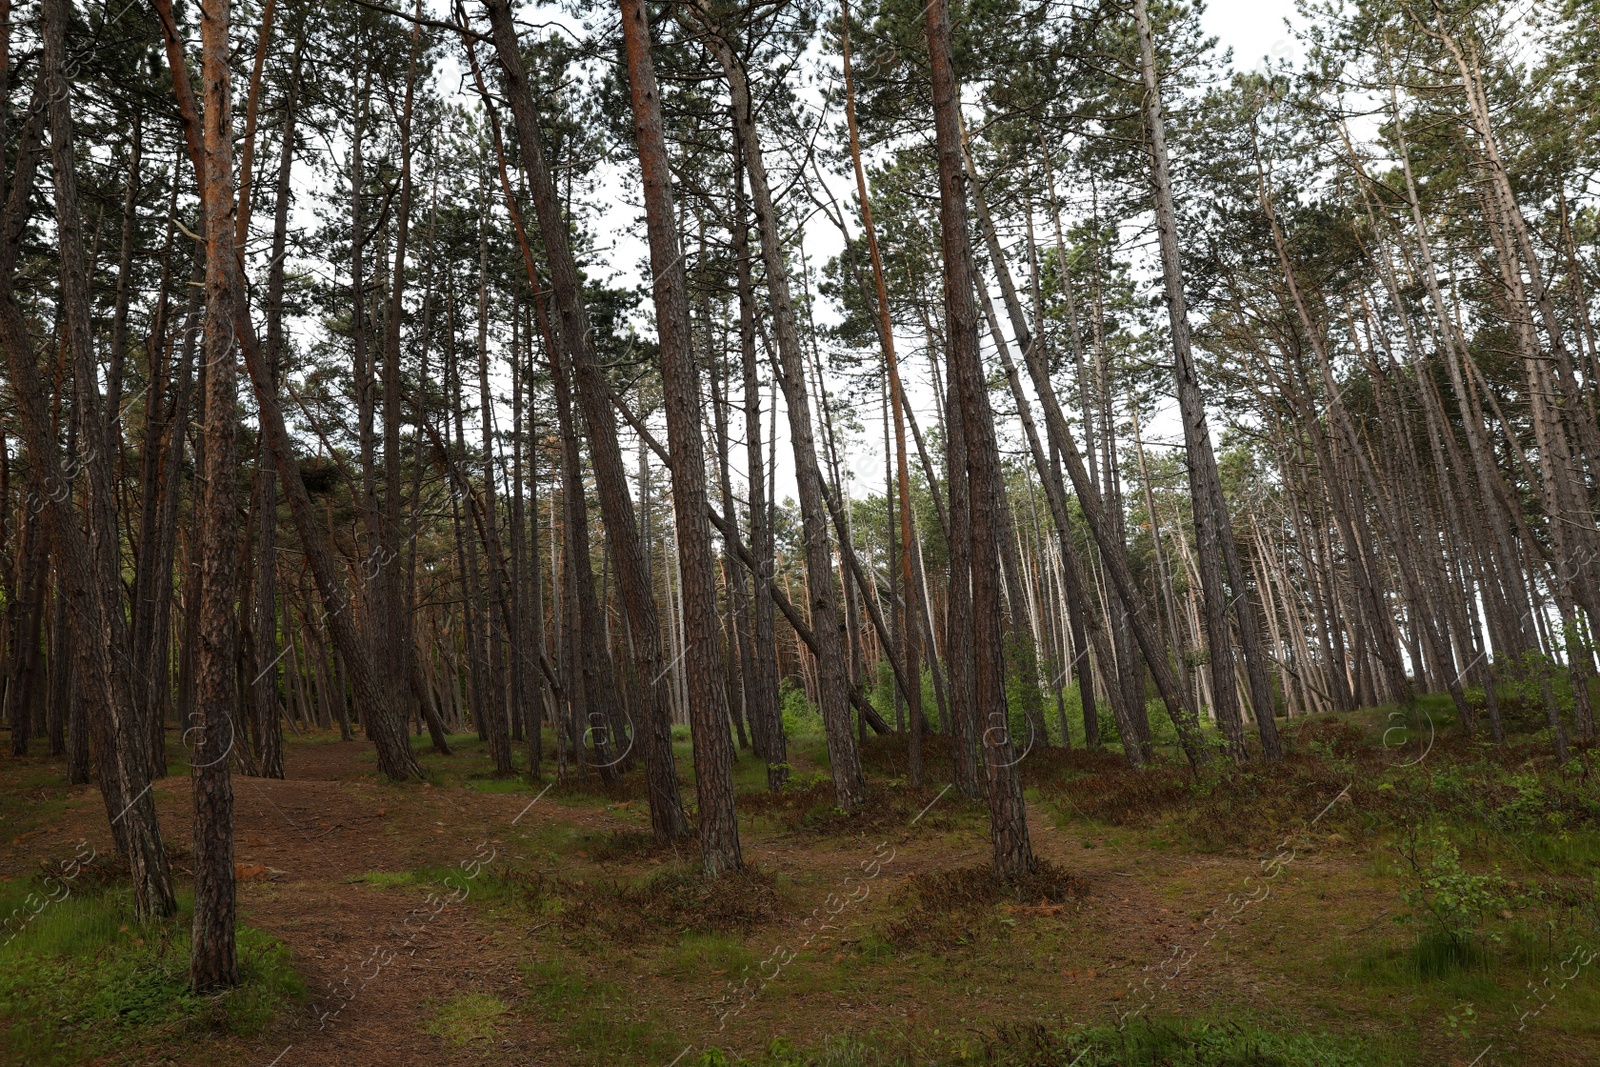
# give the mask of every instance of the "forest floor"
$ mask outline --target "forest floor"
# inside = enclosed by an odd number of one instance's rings
[[[792,788],[776,798],[764,793],[764,768],[746,753],[737,769],[745,875],[703,882],[692,842],[676,853],[651,845],[637,770],[614,786],[583,788],[494,779],[476,737],[453,738],[454,756],[435,756],[416,740],[429,780],[397,786],[378,779],[370,746],[319,735],[289,740],[286,781],[234,777],[243,987],[215,999],[185,992],[187,916],[147,927],[133,920],[125,879],[105,859],[112,847],[98,791],[64,784],[57,760],[0,758],[0,1063],[34,1066],[75,1063],[358,1067],[419,1064],[995,1064],[1572,1065],[1600,1063],[1599,787],[1585,756],[1558,770],[1533,736],[1499,747],[1391,730],[1381,710],[1285,724],[1293,754],[1283,767],[1212,768],[1197,776],[1175,762],[1133,775],[1115,753],[1034,749],[1023,761],[1032,842],[1044,873],[1023,887],[999,891],[983,869],[990,859],[985,808],[943,787],[949,762],[932,758],[928,789],[905,784],[903,741],[876,739],[866,749],[873,803],[853,818],[834,809],[817,738],[796,740]],[[190,881],[191,785],[175,743],[172,774],[154,787],[177,884]],[[686,742],[678,755],[687,801],[695,796]]]

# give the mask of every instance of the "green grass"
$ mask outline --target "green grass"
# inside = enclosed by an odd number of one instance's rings
[[[372,871],[348,878],[347,882],[365,884],[385,888],[400,886],[409,886],[417,883],[417,875],[411,871],[396,871],[392,872]]]
[[[546,783],[533,783],[527,776],[527,750],[525,741],[511,741],[512,764],[516,771],[515,776],[500,778],[495,776],[488,746],[474,731],[447,735],[447,741],[453,751],[449,756],[435,752],[428,734],[410,737],[412,749],[432,788],[468,787],[487,792],[517,792],[529,790],[536,792]],[[546,727],[542,734],[546,764],[545,771],[549,773],[553,748],[553,734]],[[375,752],[363,752],[364,761],[375,764]],[[391,784],[398,788],[420,788],[418,783]]]
[[[1383,1067],[1400,1062],[1387,1054],[1351,1040],[1325,1035],[1268,1028],[1246,1020],[1133,1022],[1124,1029],[1102,1027],[1061,1035],[1043,1035],[1039,1045],[1031,1047],[1027,1037],[1013,1038],[1018,1048],[1008,1048],[1009,1041],[997,1041],[986,1052],[987,1061],[998,1065],[1055,1064],[1083,1067],[1164,1067],[1169,1064],[1190,1067]]]
[[[924,1043],[874,1035],[829,1037],[816,1049],[801,1049],[784,1040],[774,1041],[762,1055],[745,1059],[714,1048],[703,1050],[695,1060],[699,1067],[719,1067],[739,1063],[771,1067],[910,1067],[924,1064],[1005,1067],[1398,1067],[1403,1062],[1393,1052],[1363,1042],[1295,1028],[1265,1026],[1248,1019],[1175,1019],[1171,1020],[1131,1020],[1124,1029],[1114,1026],[1057,1028],[1043,1024],[1023,1024],[998,1027],[977,1036],[949,1040],[936,1050]]]
[[[514,793],[536,793],[548,783],[541,782],[537,783],[520,774],[518,777],[480,780],[471,780],[467,782],[468,787],[483,793],[501,794]]]
[[[503,904],[519,898],[518,884],[486,865],[475,873],[459,866],[423,866],[403,871],[372,871],[348,878],[347,882],[369,885],[381,889],[404,889],[420,894],[433,894],[446,899],[460,898],[479,904]]]
[[[640,1004],[640,999],[618,984],[584,977],[561,959],[532,960],[521,967],[530,996],[528,1006],[541,1018],[555,1024],[562,1033],[563,1062],[590,1064],[645,1063],[668,1064],[683,1047],[667,1034],[665,1024]]]
[[[305,989],[287,949],[276,939],[244,925],[237,929],[240,985],[218,996],[197,996],[188,989],[190,901],[181,897],[178,915],[158,923],[139,923],[133,918],[131,892],[125,889],[77,892],[45,908],[0,951],[0,1061],[48,1067],[79,1062],[127,1045],[146,1048],[213,1032],[248,1037],[262,1032],[281,1011],[304,998]],[[0,905],[6,914],[26,896],[27,887],[8,882],[0,886]]]
[[[464,1047],[474,1043],[492,1041],[497,1036],[502,1019],[510,1014],[510,1005],[493,994],[471,993],[439,1001],[429,1001],[423,1006],[431,1014],[423,1028],[427,1032],[441,1038],[453,1046]]]
[[[57,824],[67,809],[84,802],[71,796],[61,761],[37,755],[23,758],[8,758],[5,764],[6,790],[0,797],[0,824],[7,840],[20,839],[46,826]],[[32,748],[36,753],[44,750],[44,741],[35,738]],[[98,795],[91,794],[88,800],[98,802]],[[9,913],[9,907],[0,916]]]
[[[685,933],[667,956],[661,969],[663,975],[688,980],[719,981],[724,978],[737,979],[746,969],[754,966],[758,958],[755,952],[740,939],[720,934]]]
[[[1397,986],[1428,986],[1444,982],[1447,992],[1477,995],[1480,999],[1497,997],[1491,975],[1499,969],[1499,960],[1490,947],[1477,937],[1452,937],[1437,930],[1424,930],[1409,940],[1388,943],[1363,953],[1355,973],[1361,982]]]
[[[693,1042],[680,1064],[873,1065],[1340,1067],[1465,1063],[1537,1003],[1525,989],[1600,937],[1600,778],[1551,767],[1547,747],[1525,732],[1501,750],[1462,740],[1447,698],[1425,699],[1439,743],[1421,766],[1401,767],[1383,750],[1393,708],[1293,721],[1284,730],[1292,758],[1282,767],[1217,765],[1196,775],[1175,758],[1163,712],[1150,715],[1168,758],[1142,774],[1125,772],[1119,754],[1035,750],[1021,767],[1030,806],[1055,817],[1048,838],[1068,845],[1057,861],[1097,881],[1092,900],[1062,916],[985,904],[943,936],[909,947],[884,935],[908,910],[894,891],[917,864],[980,863],[988,848],[985,805],[950,793],[910,834],[903,824],[924,802],[903,788],[904,738],[873,738],[864,750],[879,816],[908,804],[906,819],[870,823],[832,820],[825,740],[814,712],[796,689],[785,695],[793,785],[818,787],[787,809],[754,796],[766,790],[765,764],[744,751],[735,768],[746,854],[771,879],[771,911],[740,927],[707,919],[726,894],[702,895],[692,848],[654,849],[634,771],[621,788],[555,789],[542,801],[621,820],[605,831],[558,814],[498,829],[500,856],[474,878],[457,865],[355,874],[360,893],[391,894],[398,912],[458,888],[500,945],[525,947],[524,994],[446,991],[399,1025],[429,1032],[451,1047],[489,1049],[532,1027],[571,1064],[666,1064]],[[148,927],[133,922],[126,890],[91,893],[86,877],[0,954],[0,1062],[48,1066],[114,1054],[145,1063],[202,1035],[256,1033],[301,993],[285,950],[252,931],[241,932],[247,984],[219,999],[186,993],[187,917]],[[1224,902],[1290,832],[1299,855],[1264,901],[1229,927],[1193,969],[1196,1016],[1109,1027],[1129,970],[1146,964],[1100,910],[1102,898],[1136,887],[1197,944],[1192,925]],[[458,755],[443,758],[416,740],[429,782],[390,786],[400,804],[542,789],[521,779],[493,779],[485,746],[472,734],[451,738]],[[1549,1048],[1591,1049],[1600,1031],[1600,963],[1570,983],[1529,1028],[1528,1062],[1550,1061]],[[1433,872],[1432,898],[1494,875],[1496,899],[1444,934],[1414,902],[1421,875],[1399,846],[1427,826],[1459,855]],[[827,936],[808,941],[797,925],[885,838],[905,854]],[[746,1011],[717,1035],[716,997],[760,969],[778,945],[795,954]],[[1245,1014],[1268,1001],[1234,995],[1248,978],[1296,1016]],[[31,787],[9,804],[65,793],[41,768],[29,767]],[[694,795],[688,729],[673,731],[686,800]],[[947,782],[947,750],[935,745],[926,800]],[[0,882],[0,918],[29,887]],[[1320,817],[1330,797],[1351,781],[1350,801]],[[1409,720],[1404,738],[1412,745],[1427,729]],[[1081,716],[1069,701],[1068,723],[1081,732]]]

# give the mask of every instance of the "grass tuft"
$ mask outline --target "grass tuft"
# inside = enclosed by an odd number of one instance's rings
[[[992,867],[984,865],[920,873],[898,889],[891,900],[899,914],[882,929],[883,939],[900,948],[964,945],[995,936],[1003,924],[1014,924],[1018,916],[1058,916],[1088,892],[1082,880],[1041,860],[1035,873],[1017,880],[998,879]]]
[[[587,882],[537,874],[523,885],[528,902],[536,914],[560,914],[567,925],[595,929],[615,937],[667,930],[713,933],[747,933],[779,916],[783,904],[773,875],[753,867],[708,880],[697,868],[685,865],[656,873],[640,882],[606,879]]]
[[[501,1019],[510,1013],[510,1005],[493,994],[471,993],[439,1001],[427,1001],[424,1006],[432,1015],[422,1028],[428,1033],[441,1038],[449,1044],[458,1047],[494,1040],[498,1033]]]
[[[947,794],[920,819],[916,818],[940,794],[940,790],[929,786],[914,790],[901,783],[891,787],[881,782],[868,782],[866,801],[857,812],[847,812],[837,806],[832,780],[820,775],[778,793],[762,792],[741,795],[740,806],[744,812],[768,817],[777,829],[821,836],[897,833],[937,833],[949,831],[957,825],[959,800]]]

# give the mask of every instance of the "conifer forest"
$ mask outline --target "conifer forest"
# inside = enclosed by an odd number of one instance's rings
[[[1595,0],[394,0],[0,0],[0,1065],[855,1067],[1572,1067],[1600,1063],[1600,328],[1600,9]]]

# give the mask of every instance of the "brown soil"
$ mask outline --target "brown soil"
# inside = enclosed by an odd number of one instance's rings
[[[1381,1034],[1404,1016],[1376,1011],[1347,986],[1325,985],[1310,997],[1292,959],[1299,939],[1332,935],[1317,925],[1336,900],[1351,939],[1379,939],[1396,903],[1359,852],[1304,841],[1262,905],[1233,906],[1262,882],[1261,858],[1245,850],[1203,855],[1139,845],[1097,823],[1059,829],[1039,805],[1029,805],[1030,832],[1038,857],[1067,875],[1036,892],[984,901],[967,916],[931,913],[915,940],[939,973],[847,955],[906,916],[916,886],[959,887],[990,852],[972,812],[943,832],[873,825],[854,835],[796,826],[772,809],[744,832],[744,852],[759,875],[728,929],[760,958],[773,946],[787,946],[800,961],[721,1025],[741,973],[716,969],[674,982],[659,971],[678,922],[694,927],[693,908],[603,888],[640,885],[654,870],[674,871],[673,858],[641,840],[647,817],[637,802],[486,792],[458,785],[380,783],[364,743],[298,742],[290,745],[287,781],[235,777],[236,841],[241,919],[287,944],[310,991],[306,1003],[259,1038],[192,1040],[108,1062],[294,1067],[569,1063],[565,1024],[533,998],[523,971],[531,961],[558,961],[624,995],[674,1050],[715,1045],[752,1055],[777,1036],[813,1048],[830,1035],[904,1028],[982,1035],[1009,1021],[1054,1019],[1066,1024],[1104,1024],[1139,1006],[1158,1014],[1278,1012],[1301,1003],[1306,1027]],[[21,875],[70,852],[80,838],[109,853],[105,814],[95,790],[51,788],[37,799],[69,798],[66,813],[0,844],[0,875]],[[474,897],[432,905],[446,891],[439,883],[391,884],[373,874],[460,870],[491,855],[526,886],[547,885],[572,908],[551,924],[523,906]],[[424,1029],[441,1002],[468,994],[491,994],[509,1005],[493,1040],[458,1046]],[[175,776],[154,787],[177,879],[186,879],[191,826],[189,781]],[[822,935],[806,922],[851,877],[869,891]],[[1019,938],[1016,951],[965,947],[964,922],[1008,923]],[[1551,1041],[1543,1062],[1579,1064],[1582,1050]],[[594,842],[552,851],[549,841],[568,830]],[[854,968],[844,980],[821,981],[830,963]],[[863,864],[892,854],[877,876],[862,876]],[[1163,962],[1194,957],[1163,982]],[[454,767],[475,769],[482,756],[463,755]]]

